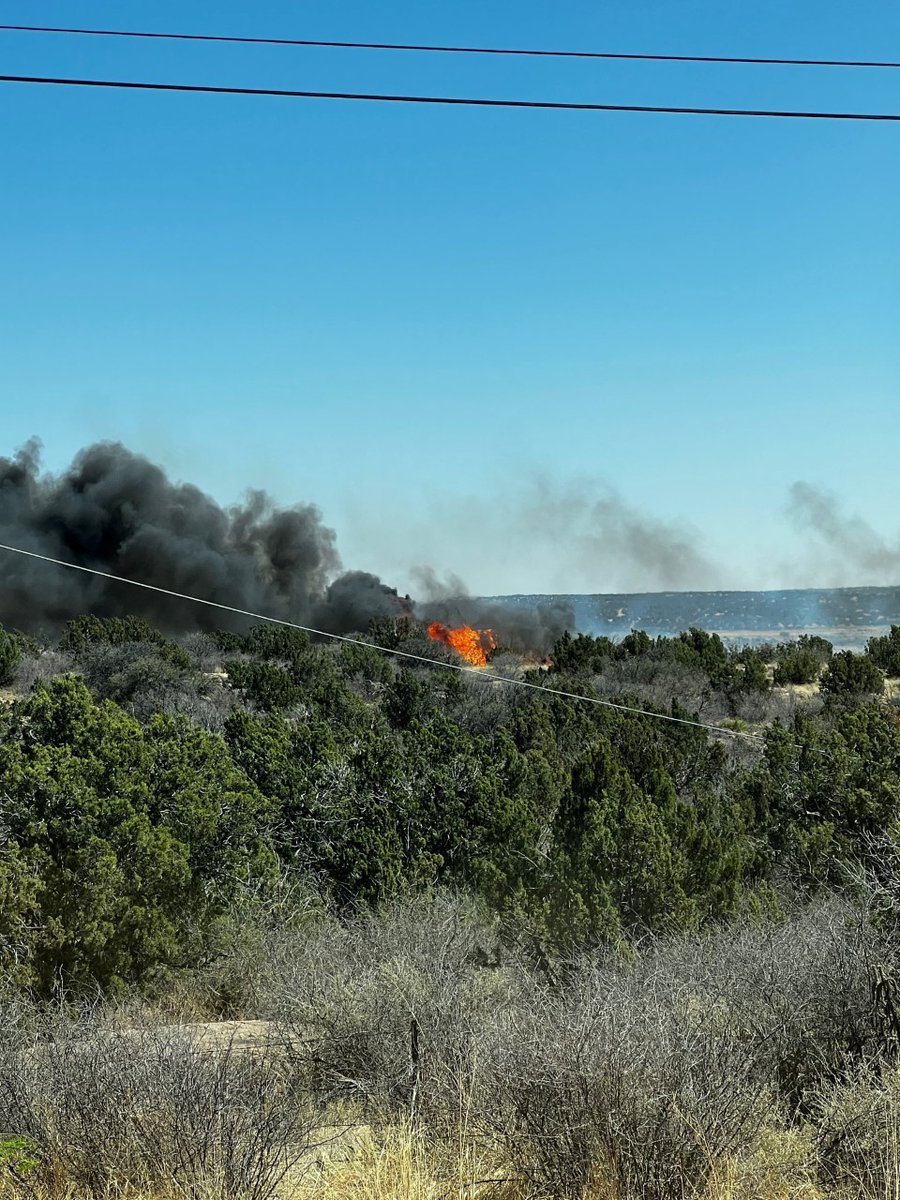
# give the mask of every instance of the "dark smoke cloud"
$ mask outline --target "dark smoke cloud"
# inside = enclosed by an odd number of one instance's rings
[[[33,440],[10,459],[0,459],[0,541],[62,560],[264,614],[307,623],[312,617],[332,633],[363,628],[371,616],[400,613],[408,606],[374,576],[353,572],[334,578],[340,567],[333,531],[324,526],[313,504],[277,509],[263,492],[251,492],[245,504],[225,509],[192,485],[172,482],[158,466],[118,444],[102,443],[81,450],[68,470],[57,477],[40,473],[39,443]],[[85,611],[107,616],[138,613],[173,631],[228,626],[228,614],[11,554],[3,554],[0,621],[29,630],[54,627]]]
[[[350,571],[339,577],[328,587],[323,601],[318,604],[313,614],[312,626],[325,632],[336,633],[364,630],[373,619],[412,615],[413,605],[409,597],[400,597],[396,589],[388,587],[376,575],[359,571]]]
[[[844,514],[835,495],[808,483],[799,481],[791,486],[787,513],[793,524],[813,539],[812,549],[817,567],[816,575],[821,579],[824,565],[831,586],[859,586],[865,584],[895,584],[900,582],[900,542],[890,543],[860,516]]]
[[[192,485],[172,482],[161,468],[117,443],[101,443],[84,449],[59,477],[41,472],[38,441],[32,441],[10,459],[0,458],[0,541],[60,560],[265,615],[297,621],[329,633],[364,631],[373,619],[411,615],[423,620],[494,627],[505,644],[528,650],[544,650],[573,620],[566,608],[525,614],[474,600],[456,576],[440,582],[429,568],[418,573],[424,599],[415,604],[369,572],[341,570],[334,536],[312,504],[277,509],[263,492],[251,492],[244,504],[225,509]],[[7,553],[1,557],[0,623],[34,631],[58,629],[65,621],[87,612],[107,617],[136,613],[174,632],[245,624],[221,611]]]

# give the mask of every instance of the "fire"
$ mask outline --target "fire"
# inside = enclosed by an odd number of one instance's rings
[[[496,647],[496,641],[492,630],[476,630],[466,625],[456,628],[449,628],[438,622],[434,622],[428,626],[428,636],[433,640],[438,641],[454,649],[468,663],[474,666],[485,666],[487,661],[487,653]]]

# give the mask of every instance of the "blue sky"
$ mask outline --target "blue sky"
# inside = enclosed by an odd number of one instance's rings
[[[314,500],[335,529],[345,565],[377,571],[406,591],[420,565],[459,575],[478,593],[900,582],[900,474],[900,125],[450,109],[0,86],[0,406],[5,454],[34,434],[43,439],[45,466],[58,471],[86,441],[117,438],[228,503],[249,487],[267,487],[280,504]],[[2,21],[359,40],[435,41],[680,53],[900,58],[900,7],[893,3],[780,2],[476,3],[255,3],[119,3],[6,0]],[[0,33],[2,73],[81,75],[337,90],[413,91],[614,102],[900,111],[900,71],[825,71],[670,64],[580,63],[141,43]],[[886,555],[849,563],[788,513],[789,489],[799,479],[833,494],[836,512],[861,521]],[[630,550],[630,529],[685,546],[684,569],[673,574]]]

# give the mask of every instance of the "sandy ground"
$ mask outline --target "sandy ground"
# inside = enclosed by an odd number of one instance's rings
[[[161,1024],[152,1021],[146,1025],[115,1024],[110,1028],[115,1034],[123,1036],[147,1034],[164,1039],[168,1037],[186,1037],[191,1045],[211,1049],[227,1049],[242,1051],[268,1047],[272,1048],[281,1047],[287,1044],[288,1033],[265,1020],[232,1020],[226,1021],[192,1022]]]
[[[194,1023],[179,1027],[171,1027],[185,1029],[196,1035],[201,1045],[212,1047],[230,1047],[234,1049],[247,1049],[272,1043],[274,1032],[270,1022],[262,1020],[243,1020]]]

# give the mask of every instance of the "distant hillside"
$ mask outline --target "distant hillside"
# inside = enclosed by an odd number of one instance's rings
[[[671,636],[692,626],[720,634],[726,640],[755,644],[798,637],[801,633],[816,633],[828,638],[839,648],[861,648],[870,636],[884,634],[892,624],[900,624],[900,586],[799,590],[635,593],[584,595],[514,595],[490,598],[494,601],[526,612],[550,604],[564,602],[574,610],[577,632],[621,638],[633,628],[641,628],[653,636]]]

